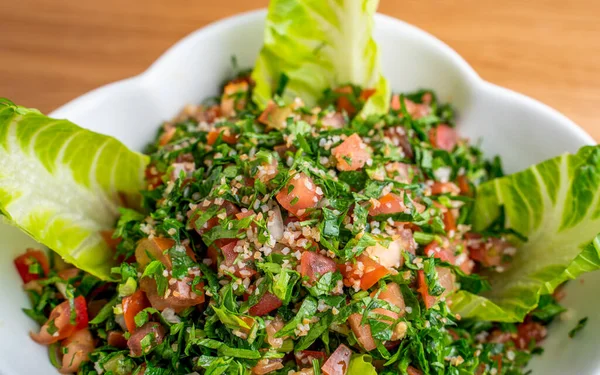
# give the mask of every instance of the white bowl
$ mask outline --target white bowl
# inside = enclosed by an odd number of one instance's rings
[[[395,91],[407,91],[422,88],[434,88],[442,101],[451,103],[459,110],[459,133],[472,139],[483,139],[482,146],[488,156],[501,155],[509,173],[567,151],[574,152],[583,145],[595,143],[591,137],[564,116],[535,100],[483,81],[457,53],[430,35],[408,24],[383,15],[377,15],[375,35],[382,52],[382,69]],[[261,45],[265,11],[256,11],[217,22],[190,35],[168,50],[145,72],[137,76],[99,88],[72,101],[52,113],[52,117],[67,118],[84,127],[116,137],[132,148],[140,150],[153,138],[160,123],[176,114],[187,103],[197,103],[207,97],[216,95],[219,85],[231,72],[231,56],[236,55],[241,66],[251,68]],[[13,266],[12,259],[27,247],[36,245],[33,240],[11,227],[0,223],[0,236],[4,244],[0,256],[0,302],[0,375],[31,374],[56,374],[48,361],[46,348],[33,343],[27,333],[38,327],[20,310],[29,304],[21,288],[21,281]],[[595,349],[596,334],[600,333],[600,320],[597,312],[600,305],[597,299],[588,298],[600,287],[600,273],[585,276],[585,284],[575,280],[567,287],[568,295],[564,303],[573,311],[571,320],[554,324],[544,345],[546,353],[531,364],[534,374],[600,374],[600,360]],[[567,338],[567,331],[583,316],[590,316],[589,326],[574,339]]]

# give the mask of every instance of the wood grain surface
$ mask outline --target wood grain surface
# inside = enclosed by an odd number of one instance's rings
[[[47,112],[95,87],[139,73],[145,69],[167,48],[188,33],[218,19],[237,13],[267,6],[266,0],[0,0],[0,97],[7,97],[20,104]],[[447,43],[466,59],[484,79],[532,96],[561,111],[589,132],[596,140],[600,140],[600,0],[594,0],[438,0],[381,0],[380,12],[402,19],[426,30]]]

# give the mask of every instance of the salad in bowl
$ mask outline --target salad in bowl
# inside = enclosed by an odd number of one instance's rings
[[[421,374],[523,374],[531,356],[539,353],[549,325],[562,312],[563,283],[600,266],[599,218],[600,149],[592,145],[506,176],[499,158],[485,159],[477,145],[457,134],[453,107],[428,90],[405,93],[393,92],[379,70],[379,52],[371,34],[377,1],[316,3],[302,0],[273,0],[269,6],[263,47],[253,70],[239,70],[221,86],[221,95],[187,107],[162,126],[144,154],[131,151],[116,139],[86,130],[66,120],[55,120],[6,100],[0,101],[0,210],[7,219],[53,251],[27,249],[13,261],[32,303],[23,311],[40,325],[30,339],[48,346],[50,361],[62,373],[127,375],[132,374],[300,374],[304,375]]]

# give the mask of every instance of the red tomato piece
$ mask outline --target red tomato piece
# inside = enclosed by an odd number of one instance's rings
[[[103,239],[110,248],[114,250],[117,246],[122,240],[122,238],[113,238],[114,230],[103,230],[105,231],[100,231],[100,235],[101,235]]]
[[[421,118],[427,116],[432,111],[429,105],[425,103],[421,104],[416,103],[408,99],[404,98],[405,107],[410,116],[415,119]],[[400,111],[401,107],[400,96],[396,94],[392,96],[390,107],[394,110]]]
[[[517,328],[517,337],[513,340],[517,348],[523,350],[528,348],[531,342],[533,342],[535,346],[544,339],[547,335],[547,330],[544,326],[539,323],[535,322],[524,322],[526,323],[519,324]]]
[[[230,128],[226,127],[220,127],[222,128],[217,128],[210,131],[207,135],[207,144],[212,146],[216,142],[220,135],[222,141],[226,143],[231,145],[236,144],[238,139],[238,135],[232,132]]]
[[[331,355],[327,361],[323,365],[321,369],[324,375],[346,375],[349,365],[352,352],[348,347],[343,344],[341,344]]]
[[[261,114],[258,119],[259,122],[267,126],[268,129],[272,129],[281,130],[287,126],[286,119],[292,115],[292,109],[289,107],[280,107],[272,101],[270,101],[265,109]]]
[[[423,375],[423,372],[419,370],[412,366],[408,366],[407,370],[407,374],[410,375]]]
[[[306,211],[315,207],[316,207],[323,194],[319,187],[314,183],[312,179],[303,172],[298,172],[276,196],[276,198],[280,205],[293,215],[300,218],[304,217],[306,215]]]
[[[162,174],[157,170],[156,166],[149,164],[144,171],[146,183],[147,185],[149,190],[153,190],[163,184],[162,178]]]
[[[428,287],[426,282],[425,275],[423,270],[419,270],[418,273],[418,291],[421,295],[424,301],[426,308],[428,309],[435,305],[437,301],[435,297],[434,297],[429,294]]]
[[[457,183],[459,188],[462,195],[470,196],[471,195],[471,191],[470,184],[466,176],[464,175],[459,175],[457,178]]]
[[[450,231],[456,231],[457,227],[455,218],[451,210],[447,210],[443,215],[444,228],[447,234]]]
[[[170,249],[175,245],[175,241],[169,238],[153,237],[152,239],[146,238],[143,239],[138,242],[135,252],[135,257],[140,267],[144,267],[149,264],[153,260],[157,260],[164,264],[167,269],[171,269],[172,265],[171,260],[166,251]]]
[[[299,367],[312,367],[313,360],[319,360],[321,364],[326,358],[326,353],[321,351],[302,350],[294,353],[295,355],[296,362]]]
[[[344,278],[343,280],[345,287],[352,287],[358,283],[361,289],[367,290],[378,282],[378,280],[390,273],[388,269],[382,266],[365,254],[362,254],[356,258],[356,263],[351,263],[349,262],[344,264],[338,265],[338,269],[342,274]]]
[[[249,83],[246,81],[240,81],[238,82],[230,82],[224,87],[224,91],[221,100],[221,107],[220,105],[221,112],[224,116],[229,117],[234,115],[236,110],[241,110],[245,107],[246,103],[246,94],[249,89]]]
[[[452,195],[458,195],[461,191],[459,187],[455,184],[451,182],[439,182],[435,181],[431,187],[431,193],[434,195],[446,194],[448,193]]]
[[[376,89],[372,88],[368,88],[370,89],[363,89],[360,94],[359,98],[364,101],[367,101],[370,97],[376,93]]]
[[[94,340],[92,335],[88,329],[82,329],[75,332],[69,337],[64,340],[61,344],[64,353],[62,360],[62,365],[60,372],[64,374],[69,373],[73,373],[77,371],[83,362],[89,361],[89,355],[94,349]]]
[[[345,111],[349,115],[351,116],[356,113],[356,108],[352,104],[349,98],[349,96],[353,95],[353,90],[351,86],[344,86],[334,90],[335,93],[342,94],[337,98],[336,103],[336,107],[339,112]]]
[[[501,266],[505,263],[503,260],[504,256],[514,254],[515,248],[507,241],[500,238],[491,237],[485,240],[480,235],[471,233],[467,233],[465,236],[467,240],[466,242],[469,250],[469,254],[471,259],[478,262],[487,267]]]
[[[432,143],[433,147],[451,152],[458,143],[458,136],[455,129],[445,124],[439,124],[436,128],[432,128],[429,133],[430,142]]]
[[[320,277],[329,272],[336,272],[336,263],[330,258],[314,252],[308,251],[302,252],[301,263],[301,275],[308,278],[311,284],[319,280]]]
[[[150,303],[147,298],[145,294],[142,290],[138,290],[131,295],[130,295],[123,298],[122,303],[125,322],[127,328],[130,333],[134,332],[136,328],[135,319],[134,321],[135,316],[145,308],[150,307]]]
[[[379,294],[378,298],[398,307],[403,312],[405,308],[405,302],[399,286],[399,285],[393,282],[391,282],[386,285],[386,288],[382,289]],[[374,292],[372,295],[376,294]]]
[[[474,264],[469,257],[470,255],[468,250],[465,246],[465,241],[456,240],[450,241],[448,239],[443,238],[441,244],[436,241],[433,241],[426,246],[424,252],[426,256],[433,257],[462,268],[460,269],[467,274],[471,274]],[[463,248],[461,254],[455,255],[459,246]]]
[[[50,271],[48,258],[44,252],[40,250],[27,249],[26,253],[21,255],[14,259],[14,264],[17,270],[23,281],[23,283],[27,283],[31,281],[40,279],[42,277],[46,276]],[[31,273],[29,267],[36,263],[40,265],[40,273]]]
[[[47,345],[64,339],[70,336],[76,331],[87,327],[88,323],[88,315],[86,302],[84,296],[79,296],[74,299],[75,320],[75,324],[71,324],[71,309],[69,301],[65,301],[55,307],[51,312],[48,320],[41,328],[39,333],[30,333],[31,338],[38,343]]]
[[[352,330],[358,341],[365,350],[369,351],[374,350],[377,346],[372,336],[371,328],[369,324],[361,325],[362,315],[363,314],[355,313],[348,316],[348,321]]]
[[[371,155],[371,149],[364,143],[359,135],[355,133],[353,134],[336,147],[332,149],[331,153],[337,159],[337,169],[341,171],[354,171],[364,167]]]
[[[276,296],[270,292],[266,292],[261,298],[257,304],[253,306],[249,310],[249,314],[253,316],[262,316],[266,315],[282,306],[282,301]]]
[[[369,208],[369,215],[374,216],[384,214],[390,214],[403,212],[408,208],[404,205],[403,196],[392,193],[389,193],[378,199],[376,204]]]
[[[219,224],[219,218],[215,216],[211,218],[201,226],[199,228],[197,221],[200,217],[201,214],[200,211],[204,211],[216,204],[212,203],[207,206],[199,206],[196,210],[192,210],[188,211],[187,215],[189,220],[189,225],[196,230],[199,235],[202,235],[206,232],[211,229],[215,226]],[[223,203],[219,205],[221,209],[225,209],[226,216],[230,217],[237,214],[241,212],[237,206],[232,203],[228,201],[223,201]]]
[[[124,349],[127,347],[127,340],[124,336],[123,332],[119,331],[109,331],[107,335],[107,342],[109,346],[112,346],[117,348]]]
[[[176,127],[172,126],[170,126],[164,130],[159,139],[159,144],[160,146],[164,146],[168,144],[176,133]]]

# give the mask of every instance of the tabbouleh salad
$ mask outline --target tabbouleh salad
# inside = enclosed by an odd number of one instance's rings
[[[44,253],[33,249],[15,260],[34,307],[24,311],[43,326],[31,338],[50,347],[52,361],[62,373],[127,375],[132,374],[214,374],[357,375],[371,362],[378,374],[519,374],[546,334],[545,325],[564,310],[551,295],[521,324],[465,320],[450,311],[452,292],[461,288],[477,293],[490,287],[478,274],[483,269],[503,272],[516,252],[501,230],[493,228],[483,233],[473,233],[469,220],[475,184],[503,175],[499,161],[486,162],[478,148],[456,134],[452,107],[438,102],[431,91],[392,96],[390,112],[365,121],[355,116],[373,91],[350,85],[327,91],[318,107],[306,107],[299,98],[288,106],[276,98],[261,112],[249,99],[252,82],[245,73],[225,85],[219,103],[186,107],[174,120],[163,124],[155,142],[147,148],[152,160],[146,171],[147,188],[143,193],[143,213],[124,208],[114,231],[104,235],[123,263],[112,271],[119,281],[105,282],[56,260],[51,267]]]

